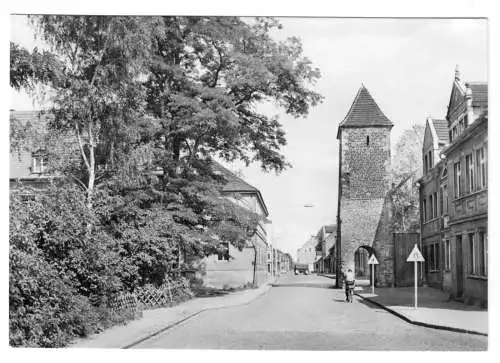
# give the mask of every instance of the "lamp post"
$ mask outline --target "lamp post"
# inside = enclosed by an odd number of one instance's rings
[[[337,224],[336,245],[336,268],[335,272],[336,282],[335,286],[337,289],[341,289],[342,287],[341,270],[342,265],[341,246],[341,219],[339,213],[337,213]]]
[[[257,249],[254,242],[253,238],[256,232],[257,228],[258,227],[247,227],[247,236],[250,240],[252,244],[252,246],[254,250],[253,272],[253,283],[252,281],[253,286],[256,286],[256,277],[257,257]]]

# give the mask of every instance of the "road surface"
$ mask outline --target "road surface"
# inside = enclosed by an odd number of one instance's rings
[[[139,348],[214,349],[325,350],[487,350],[487,337],[438,330],[411,325],[357,297],[352,304],[345,303],[343,292],[331,288],[333,280],[315,275],[291,275],[281,280],[280,286],[273,287],[270,291],[247,305],[204,312],[134,347]]]

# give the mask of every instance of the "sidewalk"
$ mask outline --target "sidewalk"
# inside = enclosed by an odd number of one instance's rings
[[[418,309],[414,308],[414,288],[375,288],[375,294],[371,295],[371,287],[366,286],[358,291],[354,294],[386,310],[408,322],[414,324],[433,328],[473,334],[488,335],[488,310],[454,301],[449,301],[446,293],[440,290],[427,287],[418,287]]]
[[[236,292],[225,296],[215,297],[195,298],[179,305],[168,308],[160,308],[152,310],[144,310],[142,318],[130,322],[126,325],[115,326],[100,333],[84,339],[80,339],[67,347],[72,348],[128,348],[142,340],[154,335],[158,334],[204,311],[215,309],[244,305],[249,303],[265,293],[271,288],[271,284],[267,283],[256,289],[252,289]]]

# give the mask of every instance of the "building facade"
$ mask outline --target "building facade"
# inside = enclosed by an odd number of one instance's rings
[[[256,230],[250,234],[245,247],[241,251],[228,243],[226,253],[215,254],[202,259],[198,265],[199,271],[196,276],[202,280],[204,286],[218,288],[234,288],[249,285],[259,286],[268,281],[270,277],[268,255],[270,243],[267,230],[270,222],[267,218],[269,214],[265,203],[260,191],[218,163],[213,162],[212,166],[216,174],[221,174],[227,181],[222,191],[223,195],[232,201],[261,216],[263,221],[258,224]]]
[[[315,247],[318,245],[318,240],[317,236],[313,235],[307,241],[304,245],[297,250],[297,264],[305,265],[309,265],[309,271],[313,272],[315,267],[315,263],[319,257]]]
[[[316,236],[318,239],[317,251],[319,250],[321,253],[320,258],[316,261],[315,266],[315,271],[322,273],[334,273],[335,269],[335,263],[334,252],[336,237],[336,225],[327,225],[321,227]]]
[[[442,152],[446,159],[448,177],[450,181],[449,216],[448,223],[450,230],[445,236],[450,245],[445,249],[445,257],[444,264],[451,272],[452,278],[451,284],[448,288],[454,298],[462,300],[468,303],[487,305],[488,295],[488,230],[487,226],[488,212],[488,164],[487,160],[488,140],[488,88],[486,83],[463,83],[457,71],[452,89],[446,118],[448,125],[450,145]]]
[[[421,241],[422,239],[421,249],[425,260],[424,265],[423,282],[432,287],[442,288],[450,279],[449,270],[442,269],[441,259],[446,244],[445,231],[448,214],[448,190],[446,162],[440,158],[441,152],[449,143],[447,121],[429,117],[426,122],[422,151],[423,169],[422,176],[419,181],[420,201]]]
[[[423,149],[424,175],[420,181],[420,197],[422,244],[425,261],[424,281],[431,286],[440,288],[449,293],[452,298],[472,304],[487,306],[488,296],[488,172],[487,150],[488,146],[488,87],[486,83],[467,83],[463,82],[457,69],[452,87],[445,121],[432,120],[427,126]]]

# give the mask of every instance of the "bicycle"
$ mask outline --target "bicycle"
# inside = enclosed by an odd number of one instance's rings
[[[352,303],[353,301],[353,293],[355,285],[355,282],[353,281],[346,281],[346,302]]]

